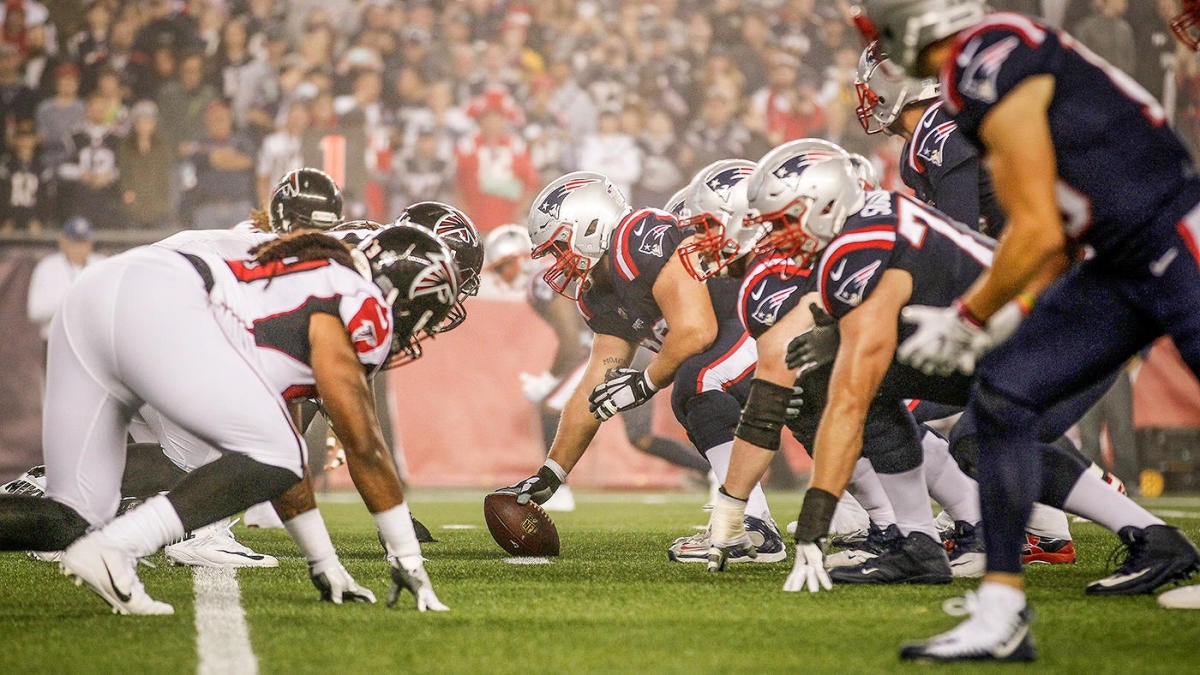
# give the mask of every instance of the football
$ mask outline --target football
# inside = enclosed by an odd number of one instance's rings
[[[557,556],[560,550],[560,542],[556,527],[545,511],[537,504],[531,501],[525,505],[517,504],[515,493],[492,492],[484,498],[484,513],[487,526],[495,541],[506,551],[517,556]]]

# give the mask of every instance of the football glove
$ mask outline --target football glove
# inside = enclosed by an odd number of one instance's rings
[[[824,566],[824,556],[823,547],[820,542],[809,542],[797,539],[794,566],[783,587],[784,592],[797,592],[805,590],[811,593],[817,593],[822,588],[829,591],[832,587],[832,582]]]
[[[785,422],[791,422],[799,418],[803,412],[804,400],[804,389],[798,380],[792,387],[792,392],[787,403],[785,410]]]
[[[335,562],[319,570],[310,565],[309,572],[311,581],[319,592],[321,601],[340,605],[344,602],[364,603],[375,603],[376,599],[372,591],[359,585],[339,562]]]
[[[522,393],[527,400],[536,404],[541,403],[557,386],[562,379],[544,371],[538,375],[523,372],[518,374],[522,384]]]
[[[511,493],[517,495],[517,504],[526,504],[531,500],[540,505],[549,500],[561,485],[562,481],[554,471],[546,466],[542,466],[535,475],[525,479],[514,485],[496,490],[502,493]]]
[[[815,325],[791,340],[788,345],[785,362],[789,369],[798,369],[802,373],[834,362],[839,344],[840,336],[836,320],[815,303],[809,303]]]
[[[644,371],[630,368],[612,368],[607,371],[605,382],[597,386],[589,396],[590,410],[598,420],[605,421],[619,412],[636,407],[646,402],[658,391],[658,387],[653,384]]]
[[[389,591],[387,607],[394,607],[401,594],[401,589],[409,590],[415,598],[417,609],[422,612],[429,611],[448,611],[449,607],[442,603],[436,596],[420,555],[411,555],[399,557],[388,557],[391,568],[392,585]]]
[[[743,553],[752,559],[758,555],[744,526],[746,502],[728,495],[722,488],[716,496],[710,518],[710,548],[707,555],[709,572],[724,572],[730,558]]]
[[[983,325],[973,318],[960,302],[956,301],[951,307],[908,306],[901,311],[901,319],[916,326],[916,332],[902,343],[897,352],[897,359],[929,375],[948,375],[958,371],[968,375],[972,374],[978,357],[993,344]]]

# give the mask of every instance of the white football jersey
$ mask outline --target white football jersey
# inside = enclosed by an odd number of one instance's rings
[[[309,318],[315,313],[325,313],[339,317],[349,334],[360,361],[370,375],[386,361],[392,342],[391,310],[378,287],[353,270],[328,259],[299,262],[277,261],[261,265],[252,260],[225,259],[211,254],[192,254],[205,262],[213,274],[213,287],[210,295],[217,317],[228,336],[246,353],[251,355],[270,386],[288,400],[317,397],[310,359],[311,347],[308,337]]]
[[[242,222],[230,229],[215,229],[185,230],[164,238],[153,245],[185,253],[202,254],[209,254],[228,259],[239,259],[248,257],[250,249],[264,242],[276,239],[278,235],[260,230],[250,220]]]

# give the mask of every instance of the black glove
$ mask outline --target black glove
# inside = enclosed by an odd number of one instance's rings
[[[597,386],[589,396],[590,410],[598,420],[605,421],[619,412],[636,407],[646,402],[658,391],[658,387],[651,382],[644,371],[630,368],[612,368],[607,371],[605,382]]]
[[[810,308],[814,321],[814,326],[790,341],[784,361],[789,369],[800,369],[802,373],[833,362],[836,356],[840,336],[836,321],[815,303],[811,303]]]
[[[540,505],[550,499],[562,483],[562,482],[550,467],[542,466],[536,475],[529,477],[514,485],[497,490],[496,492],[516,494],[518,504],[526,504],[531,500]]]
[[[785,422],[791,422],[799,418],[803,411],[804,401],[804,389],[798,380],[793,386],[785,411]]]

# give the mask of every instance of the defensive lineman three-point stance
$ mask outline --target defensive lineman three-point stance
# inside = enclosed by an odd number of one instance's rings
[[[963,133],[989,157],[996,193],[1008,216],[1007,234],[996,250],[994,264],[949,308],[908,308],[906,317],[917,329],[898,350],[901,359],[930,372],[979,369],[970,406],[979,424],[979,483],[989,568],[978,593],[967,604],[971,617],[951,631],[901,650],[904,658],[946,660],[1034,658],[1020,565],[1021,529],[1042,481],[1036,434],[1048,409],[1085,388],[1164,333],[1172,336],[1193,373],[1200,369],[1200,177],[1158,103],[1136,83],[1065,34],[1018,14],[988,14],[982,0],[868,0],[865,5],[869,29],[892,58],[914,75],[940,74],[943,102]],[[1172,527],[1152,526],[1120,530],[1129,554],[1119,573],[1139,577],[1150,587],[1192,574],[1200,564],[1195,546]],[[994,344],[982,326],[1040,278],[1057,276],[1013,335],[980,360],[979,356]],[[1094,257],[1067,269],[1067,251],[1088,245]]]

